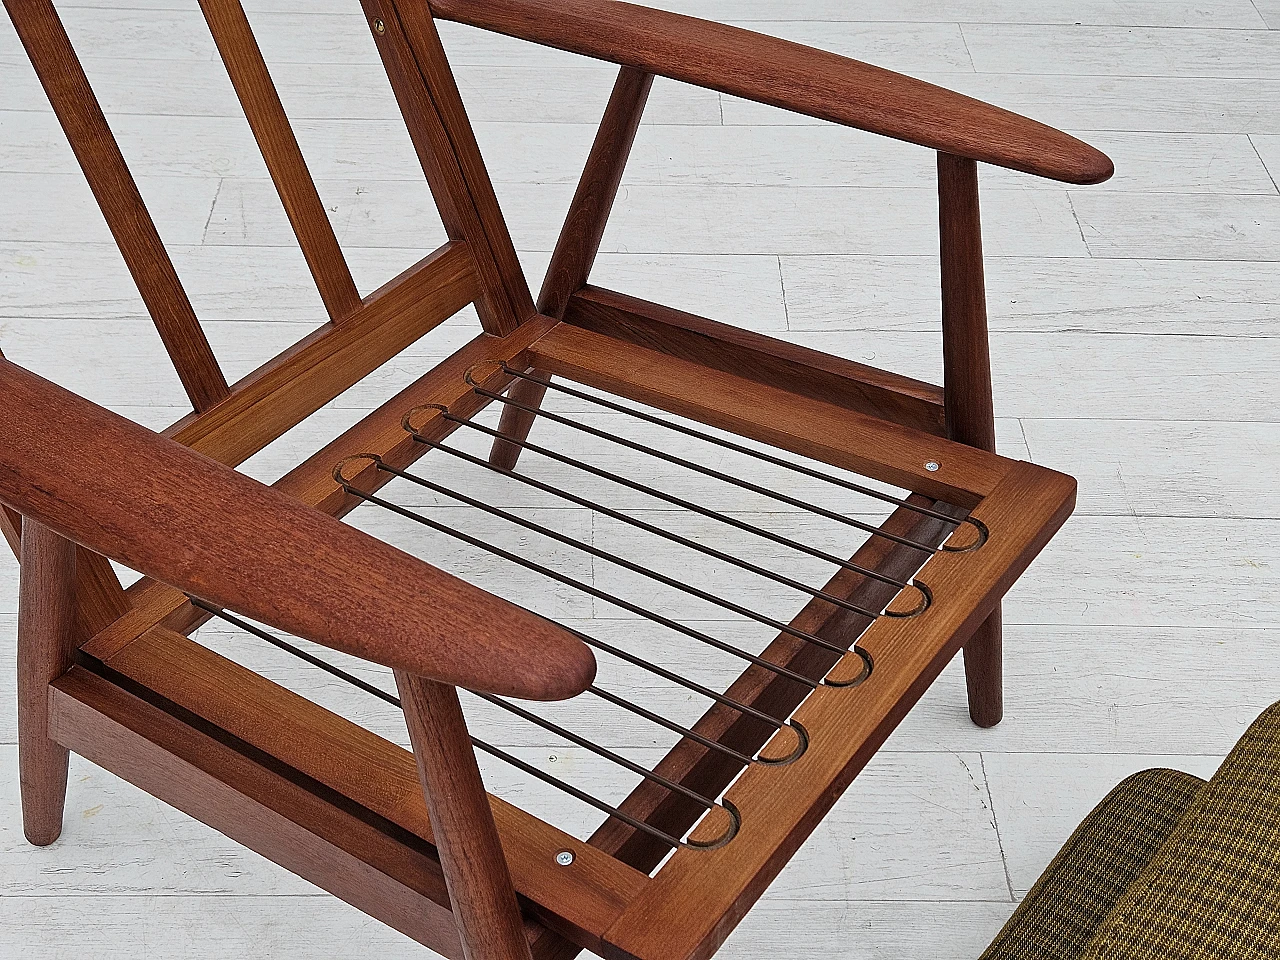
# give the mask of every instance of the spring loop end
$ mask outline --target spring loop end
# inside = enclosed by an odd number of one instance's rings
[[[717,806],[713,807],[691,833],[685,842],[690,847],[705,850],[712,850],[725,846],[735,838],[741,828],[741,814],[732,802],[723,798]],[[713,831],[718,827],[718,833]]]
[[[401,424],[403,429],[416,437],[424,427],[425,423],[421,426],[415,426],[413,422],[417,414],[426,411],[433,411],[440,414],[448,415],[450,411],[445,404],[428,403],[419,405],[411,409],[402,419]]]
[[[498,372],[513,375],[504,360],[487,360],[474,364],[465,371],[464,378],[465,382],[474,388],[478,388]],[[493,368],[488,375],[477,379],[475,374],[477,370],[484,367],[489,367]]]
[[[966,517],[960,524],[941,548],[944,552],[965,553],[975,551],[987,543],[990,537],[990,530],[982,521],[972,517]],[[977,531],[977,537],[973,542],[953,545],[952,541],[956,539],[956,535],[962,527],[967,524],[971,526]]]
[[[807,751],[810,741],[807,729],[797,721],[791,718],[770,740],[759,752],[756,759],[763,765],[776,766],[785,766],[795,762]],[[775,743],[780,740],[780,735],[789,728],[795,735],[796,743],[789,753],[779,756],[770,754],[771,748],[775,748]]]
[[[842,678],[835,676],[849,659],[848,655],[827,677],[823,682],[828,686],[839,688],[849,688],[858,686],[865,682],[872,674],[874,667],[874,663],[870,653],[860,647],[856,646],[849,652],[858,658],[860,669],[858,673],[851,677]]]
[[[346,468],[348,464],[361,460],[370,461],[376,466],[383,463],[382,457],[376,454],[368,453],[363,453],[345,457],[336,464],[332,473],[333,479],[345,489],[350,490],[354,481],[346,476]],[[362,468],[360,472],[368,468]]]

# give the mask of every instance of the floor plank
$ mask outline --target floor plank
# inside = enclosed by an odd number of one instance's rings
[[[792,18],[813,21],[982,22],[987,23],[1204,27],[1246,29],[1264,25],[1257,9],[1245,0],[1226,0],[1210,8],[1193,0],[1128,0],[1118,3],[1113,0],[1040,0],[1033,4],[1009,0],[821,0],[813,0],[788,11]],[[660,0],[652,6],[701,17],[757,21],[756,28],[767,31],[771,22],[781,18],[778,5],[770,0]]]
[[[1045,258],[1006,257],[986,260],[990,329],[1003,332],[1183,334],[1197,336],[1273,336],[1280,316],[1280,287],[1273,272],[1249,261]],[[789,329],[796,332],[830,330],[937,330],[941,317],[937,257],[834,257],[812,256],[781,259]]]
[[[1179,769],[1207,779],[1217,768],[1220,758],[1211,756],[1174,756],[1113,755],[1092,762],[1086,755],[1062,755],[1035,758],[1019,754],[997,754],[984,757],[995,794],[1000,797],[996,813],[1015,894],[1021,899],[1084,816],[1122,779],[1141,770],[1155,767]],[[1044,808],[1051,804],[1055,813],[1045,817]]]
[[[1098,26],[998,24],[965,24],[963,34],[977,72],[1009,73],[1142,76],[1151,77],[1178,76],[1280,79],[1280,37],[1268,30],[1174,29]]]

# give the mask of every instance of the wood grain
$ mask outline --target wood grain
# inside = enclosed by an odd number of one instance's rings
[[[0,496],[27,515],[88,547],[206,601],[357,656],[473,687],[537,699],[573,696],[591,682],[595,661],[583,643],[547,621],[527,613],[233,471],[92,404],[5,361],[0,361],[0,382],[13,415],[0,447]],[[57,408],[61,416],[51,424],[40,412]]]
[[[499,838],[455,688],[398,672],[396,680],[436,840],[437,847],[465,960],[532,960],[505,855]]]
[[[730,785],[741,770],[740,765],[692,741],[683,739],[654,767],[655,771],[709,796],[718,795]],[[724,691],[728,697],[782,720],[808,696],[809,688],[752,665]],[[704,811],[688,801],[646,781],[632,791],[622,805],[623,810],[676,836],[693,827]],[[696,732],[752,756],[775,734],[770,726],[717,703],[694,724]],[[791,625],[848,650],[872,621],[814,598],[790,621]],[[670,850],[647,835],[616,821],[607,821],[593,834],[591,842],[639,869],[653,869]],[[803,675],[819,680],[841,660],[840,655],[782,633],[763,650],[762,657]],[[926,558],[925,553],[878,538],[871,538],[851,556],[851,562],[901,580],[909,580]],[[860,605],[877,608],[893,599],[893,588],[849,570],[840,570],[824,586],[825,591]],[[882,530],[923,543],[940,543],[948,528],[937,521],[901,507],[883,524]],[[932,502],[916,496],[912,501],[915,506],[929,506]]]
[[[75,592],[75,617],[74,630],[78,638],[87,639],[105,628],[128,610],[129,604],[118,578],[104,557],[77,546],[73,574],[76,581]],[[23,524],[21,514],[0,502],[0,530],[16,557],[21,558],[21,532]],[[0,362],[5,356],[0,351]]]
[[[376,453],[388,464],[404,470],[431,449],[428,445],[414,440],[401,423],[406,412],[427,404],[444,404],[461,416],[471,416],[486,404],[465,382],[464,373],[478,364],[515,361],[532,342],[554,325],[548,318],[524,324],[512,336],[500,341],[482,334],[299,464],[294,466],[273,486],[281,492],[334,517],[342,517],[362,502],[333,478],[333,466],[345,458],[363,453]],[[182,594],[158,582],[138,583],[129,593],[135,608],[125,617],[122,612],[86,635],[94,638],[85,649],[104,660],[150,628],[165,622],[177,629],[189,630],[205,618],[192,610]],[[375,492],[393,476],[371,464],[360,471],[358,463],[350,466],[347,480],[367,492]],[[435,440],[444,439],[454,427],[440,417],[421,424],[420,433]],[[504,377],[485,382],[496,389],[507,385]],[[174,623],[168,618],[182,611],[180,622]]]
[[[509,303],[517,325],[530,319],[535,312],[531,294],[484,161],[482,157],[455,79],[429,8],[425,3],[407,3],[402,6],[399,0],[386,0],[397,13],[425,84],[438,112],[482,233],[475,241],[488,244],[499,275],[502,291]],[[499,333],[511,333],[505,326]]]
[[[430,7],[438,16],[620,64],[973,159],[1071,183],[1085,184],[1106,181],[1114,170],[1105,155],[1074,138],[1039,123],[929,84],[837,55],[736,28],[611,0],[566,0],[552,7],[540,0],[433,0]]]
[[[475,305],[486,331],[497,336],[509,333],[532,313],[532,300],[526,285],[520,303],[512,302],[512,291],[520,292],[519,283],[509,287],[510,274],[505,273],[493,245],[506,232],[491,237],[472,192],[473,186],[455,149],[455,137],[470,134],[447,126],[439,90],[432,87],[432,78],[439,80],[438,69],[429,62],[438,43],[428,11],[410,12],[409,24],[404,24],[393,0],[362,0],[362,5],[414,147],[450,240],[465,240],[472,246],[483,293]],[[523,298],[529,298],[528,311],[524,309]]]
[[[436,840],[412,753],[179,635],[157,627],[114,655],[107,666],[348,799],[431,845]],[[496,796],[489,799],[515,886],[540,920],[582,943],[598,949],[600,936],[647,881],[645,876]],[[555,852],[570,848],[577,854],[572,871],[554,864]]]
[[[20,557],[20,546],[22,518],[17,512],[6,506],[0,504],[0,531],[16,557]]]
[[[68,773],[68,751],[55,742],[50,731],[49,684],[70,668],[76,647],[75,620],[76,546],[37,522],[27,518],[23,527],[17,662],[18,732],[24,834],[30,843],[41,846],[53,843],[61,834]]]
[[[625,66],[618,75],[551,259],[538,300],[539,313],[563,320],[571,296],[586,284],[599,249],[653,84],[653,75]]]
[[[973,554],[937,553],[918,575],[934,589],[936,604],[919,617],[903,620],[880,618],[859,642],[877,664],[867,681],[853,688],[822,687],[799,708],[795,719],[816,734],[804,755],[786,768],[751,767],[725,794],[741,810],[742,828],[733,842],[715,850],[679,849],[606,938],[620,954],[644,957],[673,956],[707,958],[711,955],[949,660],[1063,522],[1073,506],[1075,484],[1070,478],[1025,464],[1015,464],[997,489],[973,513],[999,533]],[[843,677],[841,664],[832,676]]]
[[[196,410],[205,410],[228,394],[227,385],[151,218],[55,10],[50,0],[6,0],[5,6],[54,109],[178,373]]]
[[[241,745],[209,730],[201,730],[78,666],[58,681],[51,693],[54,732],[58,742],[204,822],[450,958],[462,958],[439,864],[425,844],[415,848],[404,843],[403,834],[384,822],[357,814],[330,792],[286,769],[266,766]]]

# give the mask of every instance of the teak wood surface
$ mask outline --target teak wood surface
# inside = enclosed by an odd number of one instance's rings
[[[972,718],[985,726],[1001,718],[999,600],[1072,511],[1076,486],[1069,477],[995,455],[978,194],[979,161],[1081,185],[1107,179],[1111,161],[1081,141],[1017,115],[875,67],[751,32],[610,0],[362,1],[367,21],[448,235],[448,243],[370,295],[361,298],[239,0],[200,0],[203,12],[328,314],[327,323],[238,383],[228,386],[53,7],[47,0],[4,2],[190,398],[193,412],[157,435],[0,358],[0,529],[21,559],[19,706],[24,827],[32,843],[51,843],[60,832],[68,750],[80,753],[447,956],[489,960],[568,958],[584,947],[607,957],[676,960],[711,956],[950,659],[964,647]],[[851,560],[886,577],[928,583],[933,604],[912,618],[861,616],[815,597],[788,626],[823,639],[829,650],[781,633],[763,657],[819,684],[815,691],[753,664],[726,691],[741,704],[804,729],[808,746],[789,764],[749,766],[685,738],[655,767],[664,777],[722,799],[738,830],[725,844],[705,847],[726,825],[650,780],[621,803],[625,814],[690,842],[675,849],[613,818],[584,842],[483,790],[455,687],[532,699],[570,699],[593,682],[595,657],[574,633],[338,522],[391,475],[376,464],[403,469],[488,403],[468,378],[531,409],[505,406],[492,462],[510,470],[535,420],[545,377],[564,378],[907,490],[910,497],[879,529],[920,546],[871,537]],[[589,284],[590,275],[655,76],[666,76],[937,150],[945,381],[940,388]],[[436,30],[435,15],[620,64],[619,74],[535,306]],[[409,752],[188,639],[209,614],[187,597],[394,669],[413,750]],[[482,320],[480,335],[268,487],[233,469],[471,303]],[[693,727],[700,736],[742,753],[785,757],[793,733],[716,703]],[[894,587],[843,568],[822,589],[851,603],[880,607],[894,600]],[[107,558],[146,575],[124,592]]]

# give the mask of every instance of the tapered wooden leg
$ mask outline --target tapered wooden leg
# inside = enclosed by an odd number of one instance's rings
[[[532,960],[510,875],[455,688],[398,671],[396,678],[453,912],[466,960]]]
[[[61,833],[68,774],[69,751],[49,739],[48,686],[71,667],[75,649],[75,545],[27,518],[22,525],[17,663],[18,733],[21,801],[25,836],[33,844],[42,846],[53,843]]]
[[[999,723],[1003,715],[1002,656],[1002,611],[998,609],[981,625],[964,648],[963,653],[970,716],[974,723],[982,727],[990,727]]]
[[[996,447],[977,173],[976,162],[942,153],[938,157],[939,180],[945,411],[948,435],[952,439],[993,453]],[[1002,667],[1002,625],[999,607],[964,647],[964,663],[971,719],[979,726],[988,727],[998,724],[1003,716]]]
[[[536,419],[536,413],[504,403],[498,429],[504,437],[495,439],[491,449],[489,460],[492,465],[505,470],[514,470],[522,449],[520,445],[526,440]],[[510,399],[535,411],[539,409],[546,391],[545,387],[532,381],[517,379],[507,393]],[[542,379],[549,379],[549,375],[541,371],[532,371],[533,375]]]

